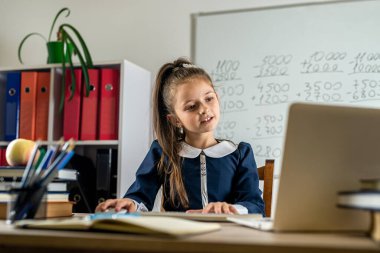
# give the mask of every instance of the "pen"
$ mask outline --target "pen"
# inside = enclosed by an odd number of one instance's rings
[[[30,179],[30,175],[32,172],[33,168],[33,164],[39,149],[40,143],[37,141],[33,148],[31,155],[29,158],[26,168],[25,168],[21,182],[21,188],[25,188],[28,184]]]
[[[49,162],[47,166],[48,168],[51,164],[59,154],[59,153],[62,148],[64,143],[63,138],[59,138],[61,139],[59,140],[54,152],[53,151],[52,157]]]
[[[32,184],[36,182],[41,178],[42,174],[42,173],[46,168],[48,164],[51,160],[53,153],[55,152],[56,148],[52,146],[50,146],[46,152],[42,160],[35,171],[30,183]]]
[[[57,170],[58,171],[64,168],[66,165],[70,160],[75,153],[74,151],[69,151],[69,152],[65,154],[65,155],[54,169],[53,171]],[[47,185],[54,177],[55,175],[56,174],[51,172],[51,173],[48,174],[41,179],[41,185]]]
[[[62,148],[61,152],[54,161],[46,170],[40,181],[41,185],[46,184],[53,178],[54,174],[53,172],[57,169],[59,170],[60,169],[64,167],[72,157],[74,153],[73,149],[75,145],[73,140],[71,139],[65,143]]]

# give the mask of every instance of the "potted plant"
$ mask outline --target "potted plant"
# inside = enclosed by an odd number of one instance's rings
[[[24,44],[27,39],[32,36],[39,36],[45,40],[47,47],[48,56],[47,63],[62,63],[62,93],[60,105],[60,110],[63,109],[65,89],[65,82],[66,64],[69,64],[71,79],[72,80],[71,87],[71,95],[69,99],[72,99],[76,87],[76,83],[74,75],[74,68],[72,58],[73,55],[77,55],[83,73],[86,90],[86,95],[88,97],[91,89],[89,81],[88,68],[93,68],[93,62],[87,46],[79,32],[72,25],[65,23],[60,25],[58,28],[56,41],[51,40],[52,33],[57,20],[60,16],[62,14],[66,12],[66,17],[70,16],[70,10],[67,8],[62,8],[56,15],[54,19],[50,30],[48,40],[42,34],[35,32],[29,34],[24,37],[20,43],[18,50],[18,58],[21,64],[22,62],[21,51]],[[75,38],[79,43],[74,40]]]

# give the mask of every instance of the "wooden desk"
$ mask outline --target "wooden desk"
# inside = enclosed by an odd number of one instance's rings
[[[52,252],[56,253],[67,252],[89,252],[93,253],[100,252],[176,252],[200,252],[204,253],[221,252],[245,252],[254,253],[263,252],[267,253],[276,252],[308,253],[321,252],[347,253],[354,252],[380,252],[380,245],[361,234],[292,233],[279,233],[263,232],[228,223],[222,223],[222,230],[194,236],[183,237],[178,239],[148,236],[123,234],[118,233],[80,232],[17,229],[0,222],[0,253],[34,252],[43,253]]]

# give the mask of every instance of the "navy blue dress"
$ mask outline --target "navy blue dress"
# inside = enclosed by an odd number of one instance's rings
[[[152,210],[157,192],[164,182],[167,184],[164,188],[166,192],[164,193],[163,206],[166,211],[185,211],[191,209],[201,209],[210,202],[225,202],[246,208],[249,213],[260,213],[264,215],[264,205],[259,187],[259,181],[257,172],[257,168],[252,149],[250,144],[242,142],[238,145],[228,141],[223,141],[211,147],[202,150],[191,146],[183,142],[180,154],[183,158],[182,171],[183,179],[189,202],[189,207],[185,208],[178,203],[175,207],[170,203],[169,194],[169,181],[158,175],[157,165],[162,153],[162,149],[156,139],[152,144],[148,153],[136,173],[136,180],[128,190],[124,197],[132,199],[139,203],[144,204],[148,210]]]

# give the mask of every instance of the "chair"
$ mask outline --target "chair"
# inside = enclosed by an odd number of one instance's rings
[[[273,160],[267,159],[269,160],[265,160],[265,165],[257,168],[259,177],[259,181],[260,180],[264,181],[263,190],[263,198],[265,205],[265,213],[266,217],[270,217],[271,213],[272,197],[273,175],[274,171],[274,160]]]

